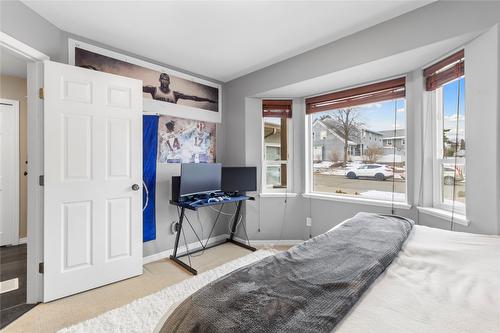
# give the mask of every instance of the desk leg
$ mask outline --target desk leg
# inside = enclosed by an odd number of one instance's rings
[[[177,257],[177,253],[180,236],[182,228],[182,225],[184,217],[185,212],[185,208],[181,208],[181,212],[179,220],[178,228],[176,237],[174,245],[173,253],[173,257]]]
[[[252,251],[256,251],[256,248],[253,247],[235,240],[234,237],[240,216],[241,207],[242,205],[242,201],[239,201],[237,207],[233,222],[231,229],[231,233],[229,239],[228,237],[227,241],[235,244],[245,248]],[[247,241],[249,241],[248,238]]]
[[[173,251],[173,255],[170,256],[171,261],[172,260],[187,270],[193,275],[197,275],[197,271],[179,259],[178,260],[177,254],[179,241],[182,230],[182,226],[185,212],[185,208],[181,208],[181,214],[179,220],[179,226],[178,228],[176,237]]]

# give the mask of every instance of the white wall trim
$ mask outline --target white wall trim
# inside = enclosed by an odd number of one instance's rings
[[[286,246],[293,246],[304,242],[304,240],[249,240],[251,246],[273,246],[277,245]],[[246,240],[238,237],[234,237],[234,239],[238,241],[247,244]]]
[[[27,166],[28,175],[27,184],[28,188],[27,209],[27,239],[30,239],[27,243],[27,303],[35,303],[43,301],[43,275],[38,272],[38,264],[43,261],[44,256],[43,247],[44,238],[43,201],[43,187],[39,186],[39,176],[43,174],[44,149],[43,142],[43,100],[38,97],[38,89],[43,86],[43,62],[32,62],[28,64],[27,94],[28,92],[28,125],[28,135],[27,139],[28,145],[28,158],[29,162]]]
[[[0,31],[0,46],[4,47],[14,52],[22,57],[28,61],[42,61],[49,60],[48,56],[31,47],[26,44],[19,41],[5,33]]]
[[[304,242],[304,240],[250,240],[250,246],[273,246],[277,245],[286,246],[293,246]],[[174,249],[169,249],[143,258],[143,265],[156,261],[168,258],[172,255]],[[229,237],[227,233],[210,238],[208,242],[208,246],[209,245],[220,242]],[[192,250],[199,247],[199,242],[193,242],[188,244],[188,247]],[[186,251],[186,246],[179,246],[178,251],[180,254]],[[246,244],[248,242],[246,240],[238,237],[233,238],[238,241]],[[206,239],[201,241],[205,244]]]
[[[452,218],[452,212],[447,210],[437,208],[429,207],[417,207],[418,211],[425,214],[433,216],[439,218],[444,221],[451,222]],[[464,215],[458,213],[454,213],[453,216],[453,222],[468,227],[470,224],[470,220]]]
[[[143,258],[143,264],[146,264],[167,258],[174,253],[172,248],[167,250],[163,251]],[[227,233],[213,237],[211,237],[207,244],[210,245],[222,241],[228,237]],[[191,250],[200,248],[200,243],[197,241],[188,244],[188,248]],[[186,251],[186,246],[178,246],[178,253],[182,253]],[[207,239],[203,239],[202,242],[204,245],[207,241]]]
[[[24,237],[22,238],[19,239],[19,244],[27,244],[27,237]]]
[[[346,197],[325,194],[311,193],[305,193],[301,195],[305,198],[317,199],[322,200],[352,203],[368,205],[384,207],[390,207],[394,206],[394,208],[403,209],[411,209],[412,206],[406,203],[398,202],[393,203],[389,201],[385,201],[362,198]]]

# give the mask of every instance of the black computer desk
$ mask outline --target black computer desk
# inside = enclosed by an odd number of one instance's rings
[[[188,256],[201,251],[229,242],[245,248],[252,251],[256,251],[256,248],[233,239],[235,234],[240,214],[242,203],[248,200],[255,200],[254,197],[239,195],[241,196],[232,196],[227,200],[215,202],[207,202],[205,201],[194,205],[187,202],[182,202],[170,201],[171,204],[181,208],[174,246],[173,253],[169,258],[194,275],[197,275],[197,271],[190,265],[180,260],[181,257]],[[205,246],[193,229],[193,231],[200,242],[202,246],[196,250],[190,251],[189,250],[186,243],[186,252],[182,254],[177,254],[180,236],[182,231],[184,217],[186,209],[196,211],[200,208],[211,206],[221,205],[237,202],[237,207],[231,227],[231,232],[228,238],[222,242],[216,243],[208,246],[208,241],[219,219],[220,213],[218,214],[211,231],[208,237]],[[248,236],[246,235],[248,243]]]

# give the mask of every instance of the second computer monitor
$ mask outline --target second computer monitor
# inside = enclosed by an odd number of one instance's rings
[[[250,191],[257,191],[256,176],[257,172],[256,167],[222,167],[222,191],[229,193],[234,193]]]

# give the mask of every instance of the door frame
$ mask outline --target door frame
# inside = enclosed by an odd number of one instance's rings
[[[27,83],[28,105],[28,137],[27,141],[28,151],[28,163],[27,167],[28,173],[27,226],[27,303],[37,303],[43,301],[43,277],[39,270],[39,264],[43,262],[43,188],[39,183],[39,176],[43,175],[43,100],[39,98],[39,89],[43,87],[43,62],[49,60],[48,56],[11,36],[0,31],[0,45],[14,52],[27,61]]]
[[[19,223],[20,219],[19,208],[19,193],[20,189],[19,166],[19,136],[20,132],[19,129],[19,101],[10,99],[0,98],[0,103],[13,107],[15,127],[13,125],[15,139],[11,148],[14,152],[14,167],[11,174],[8,175],[7,180],[9,183],[9,189],[13,190],[12,195],[12,205],[14,213],[14,217],[11,221],[11,225],[9,227],[9,232],[11,240],[12,240],[11,245],[19,245]]]

